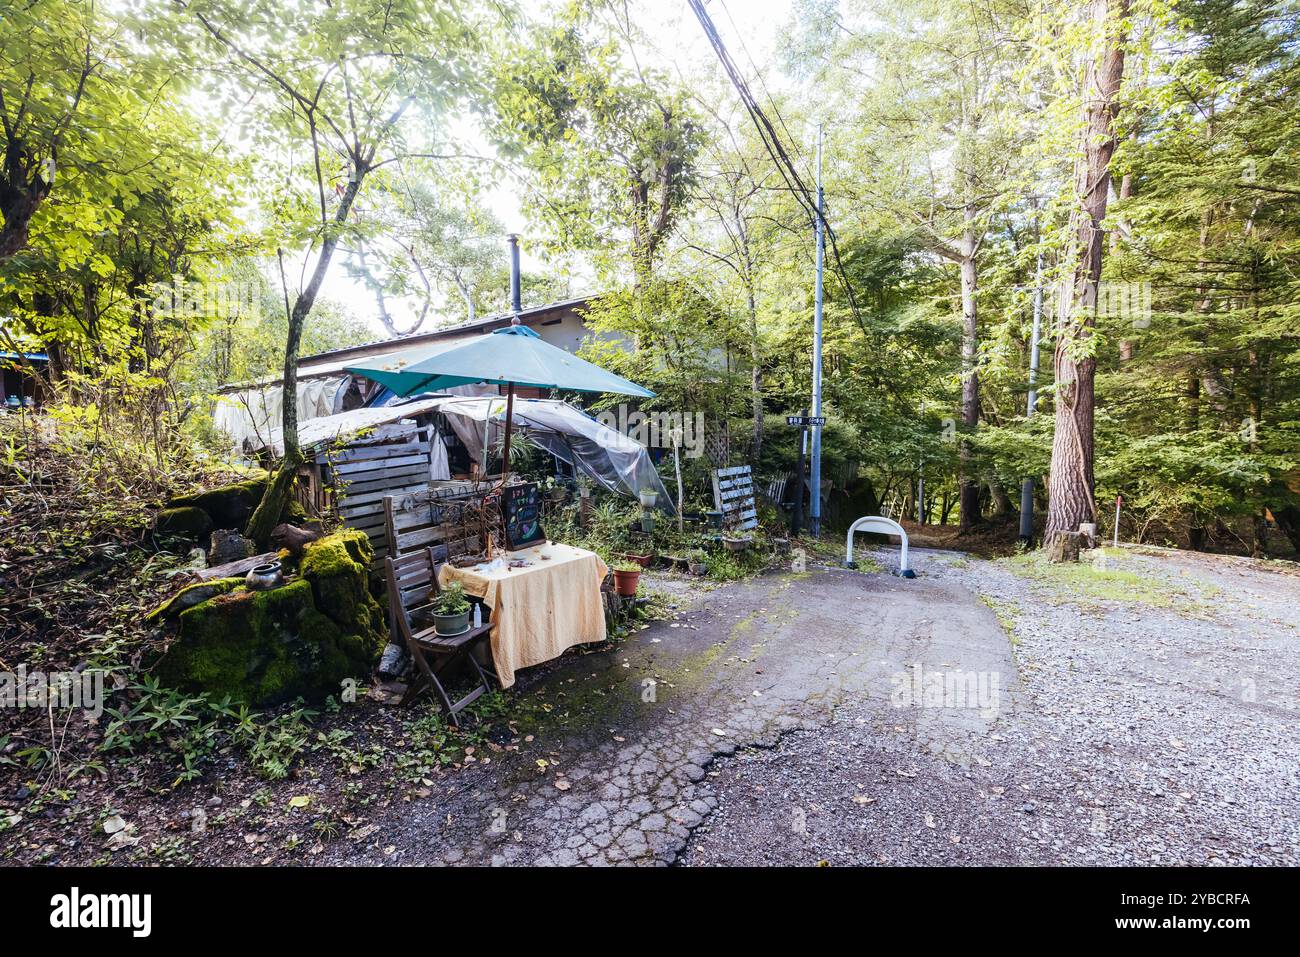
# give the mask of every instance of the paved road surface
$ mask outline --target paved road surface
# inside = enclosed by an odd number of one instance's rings
[[[403,806],[379,821],[364,858],[397,863],[588,864],[667,864],[676,860],[693,829],[718,806],[708,775],[715,757],[753,746],[771,747],[785,731],[823,726],[841,702],[871,700],[892,723],[899,717],[890,700],[901,685],[895,676],[922,662],[925,668],[999,675],[1000,709],[958,708],[910,709],[915,741],[957,763],[968,760],[970,740],[984,736],[1011,708],[1017,690],[1009,640],[992,611],[959,585],[932,579],[905,581],[886,575],[822,569],[802,574],[772,574],[706,594],[672,620],[638,632],[614,653],[574,657],[547,675],[536,691],[551,707],[554,726],[514,753],[439,780],[427,800]],[[357,860],[357,849],[335,846],[320,861]]]

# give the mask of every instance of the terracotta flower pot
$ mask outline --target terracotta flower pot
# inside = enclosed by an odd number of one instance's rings
[[[641,570],[632,571],[614,570],[615,589],[618,595],[625,597],[634,597],[637,592]]]

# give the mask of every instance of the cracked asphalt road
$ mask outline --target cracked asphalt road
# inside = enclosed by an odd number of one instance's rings
[[[319,863],[547,865],[670,864],[677,860],[695,828],[719,806],[710,776],[714,760],[740,749],[773,747],[786,732],[824,727],[841,704],[874,702],[883,720],[898,721],[888,702],[899,686],[895,676],[922,661],[926,668],[999,675],[999,709],[961,708],[910,709],[914,745],[946,762],[967,762],[972,740],[980,738],[1013,707],[1018,690],[1009,640],[993,611],[958,583],[928,577],[908,582],[886,575],[819,568],[803,574],[771,574],[700,595],[672,621],[656,623],[636,633],[614,652],[566,657],[530,691],[544,698],[550,720],[520,750],[436,780],[427,797],[401,806],[378,818],[365,846],[326,851]]]

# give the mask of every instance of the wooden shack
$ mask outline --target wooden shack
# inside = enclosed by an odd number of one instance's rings
[[[485,483],[466,479],[433,479],[433,441],[439,441],[434,401],[419,401],[395,407],[365,408],[310,420],[299,426],[299,441],[306,461],[301,468],[297,496],[309,513],[321,516],[336,515],[344,526],[365,531],[372,543],[377,564],[388,554],[390,517],[386,514],[385,499],[397,500],[399,510],[417,512],[431,502],[446,503],[483,493]],[[428,523],[421,524],[408,514],[400,520],[408,547],[413,533],[421,532]],[[272,452],[280,452],[282,448],[277,432],[268,443]],[[445,514],[438,512],[439,524],[446,525]],[[431,544],[434,540],[426,533],[423,537]]]

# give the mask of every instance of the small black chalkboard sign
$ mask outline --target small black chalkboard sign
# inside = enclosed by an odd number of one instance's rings
[[[506,487],[502,493],[502,505],[507,549],[513,551],[529,547],[545,540],[545,535],[540,522],[541,514],[540,499],[537,483],[525,483]]]

